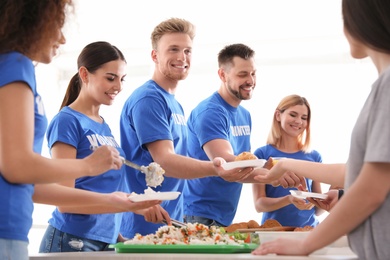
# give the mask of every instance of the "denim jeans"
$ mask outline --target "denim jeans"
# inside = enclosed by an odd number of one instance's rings
[[[28,242],[24,241],[17,240],[3,239],[0,238],[0,259],[3,260],[27,260],[29,259],[28,252]]]
[[[109,244],[107,243],[88,239],[72,235],[68,233],[63,232],[49,225],[42,239],[41,244],[39,249],[39,253],[62,252],[81,252],[104,251],[110,251],[115,249],[108,248]]]
[[[207,226],[216,226],[223,227],[224,225],[212,219],[207,218],[198,216],[193,216],[185,215],[183,218],[184,222],[187,223],[198,223],[203,224]]]

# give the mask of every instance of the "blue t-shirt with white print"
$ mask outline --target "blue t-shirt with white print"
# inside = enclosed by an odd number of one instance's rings
[[[176,154],[187,156],[187,127],[183,108],[173,95],[169,93],[162,88],[153,80],[149,80],[134,91],[126,101],[123,107],[120,120],[120,125],[121,145],[126,155],[127,159],[140,165],[148,166],[153,160],[148,150],[146,149],[145,144],[161,140],[171,140]],[[123,218],[121,232],[125,237],[132,238],[137,233],[143,235],[154,233],[162,224],[155,224],[145,221],[144,217],[130,212],[125,212]],[[128,191],[143,194],[144,190],[148,188],[145,181],[145,174],[130,167],[126,167],[126,183],[128,186]],[[170,200],[164,201],[161,205],[170,215],[172,219],[182,220],[183,215],[182,210],[182,195],[175,200]],[[185,180],[165,176],[162,185],[152,189],[158,192],[164,192],[177,191],[182,192]]]
[[[124,157],[124,153],[115,139],[107,123],[103,119],[103,123],[97,122],[85,115],[68,107],[63,107],[59,113],[53,118],[49,125],[47,133],[48,145],[50,149],[56,142],[64,143],[75,147],[77,151],[76,158],[81,159],[86,157],[92,153],[91,146],[95,146],[108,145],[117,148],[120,154]],[[62,213],[55,209],[49,222],[54,227],[63,232],[89,239],[109,243],[116,243],[119,232],[122,219],[122,213],[110,214],[78,214]],[[76,178],[75,188],[103,193],[111,193],[115,191],[125,191],[124,186],[125,164],[118,170],[110,170],[98,176]]]
[[[202,160],[209,160],[203,149],[203,145],[212,140],[217,139],[222,139],[230,142],[235,155],[245,152],[250,151],[250,137],[252,124],[250,114],[243,106],[234,107],[230,105],[216,92],[213,95],[199,103],[197,107],[193,109],[188,119],[188,152],[190,157]],[[238,204],[242,188],[242,184],[237,182],[230,182],[226,181],[220,177],[209,177],[187,180],[185,188],[183,192],[184,206],[184,214],[212,219],[226,226],[230,225],[234,218]]]

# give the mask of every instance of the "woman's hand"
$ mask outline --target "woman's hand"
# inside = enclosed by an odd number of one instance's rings
[[[85,176],[96,176],[113,169],[117,170],[121,168],[123,163],[118,150],[114,147],[106,145],[104,145],[96,148],[92,154],[81,160],[83,160],[88,163],[89,174]]]
[[[132,201],[128,198],[130,194],[123,192],[117,191],[106,195],[110,196],[109,200],[111,205],[118,208],[122,211],[124,212],[128,211],[135,212],[140,210],[147,209],[154,206],[159,206],[159,204],[163,201],[159,200],[151,200],[138,202],[134,202]]]
[[[337,204],[338,200],[338,190],[336,189],[331,189],[333,190],[329,190],[326,194],[329,196],[325,199],[311,198],[307,198],[308,201],[312,203],[317,207],[323,209],[327,211],[329,211]]]
[[[269,254],[286,255],[309,255],[309,253],[306,249],[304,245],[302,240],[290,239],[278,238],[278,239],[271,241],[262,243],[258,248],[253,251],[252,252],[253,255],[265,255]]]
[[[312,209],[315,205],[313,203],[309,202],[308,202],[304,199],[297,198],[291,195],[288,195],[290,203],[294,205],[294,206],[300,210],[308,210]]]

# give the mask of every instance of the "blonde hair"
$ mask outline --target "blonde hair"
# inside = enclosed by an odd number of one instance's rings
[[[159,41],[163,35],[170,33],[182,33],[186,34],[193,40],[195,36],[195,26],[187,20],[179,18],[171,18],[169,19],[164,21],[157,25],[154,29],[151,35],[152,47],[156,51],[157,47]]]
[[[280,122],[276,118],[276,114],[278,110],[281,114],[282,113],[289,108],[293,106],[300,105],[305,105],[308,110],[307,125],[305,130],[298,137],[298,145],[299,149],[305,152],[310,152],[310,133],[311,111],[310,106],[306,98],[302,97],[298,95],[290,95],[283,98],[278,105],[275,111],[273,118],[272,126],[267,139],[267,144],[271,144],[277,148],[279,148],[282,140],[282,130]]]

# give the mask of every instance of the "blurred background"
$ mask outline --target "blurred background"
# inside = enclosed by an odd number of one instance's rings
[[[197,31],[194,43],[190,76],[180,84],[176,95],[188,115],[196,105],[219,88],[217,54],[225,45],[235,43],[244,43],[256,51],[257,73],[257,83],[253,99],[241,103],[251,112],[253,124],[251,144],[253,151],[265,143],[271,124],[274,109],[285,95],[296,94],[306,97],[311,104],[312,114],[312,148],[317,150],[322,154],[324,163],[343,162],[347,160],[351,130],[377,73],[369,60],[353,60],[349,54],[349,46],[343,35],[341,8],[341,0],[239,0],[188,1],[168,0],[145,0],[141,2],[120,0],[75,0],[75,13],[70,16],[64,31],[67,41],[54,61],[50,65],[38,64],[36,68],[39,91],[43,98],[47,115],[49,120],[57,113],[70,79],[77,71],[77,57],[84,46],[94,41],[107,41],[121,49],[125,55],[128,63],[128,73],[124,88],[112,106],[101,108],[102,115],[113,130],[115,136],[119,141],[119,116],[124,102],[133,90],[150,78],[154,65],[150,57],[151,48],[150,35],[154,27],[162,21],[171,17],[177,17],[187,19],[196,25]],[[33,217],[34,221],[30,236],[30,253],[38,252],[39,243],[54,207],[36,204]],[[253,219],[260,222],[262,213],[257,213],[254,209],[250,184],[245,183],[234,223]],[[47,144],[43,144],[43,154],[49,157]],[[325,192],[328,186],[324,185]]]

